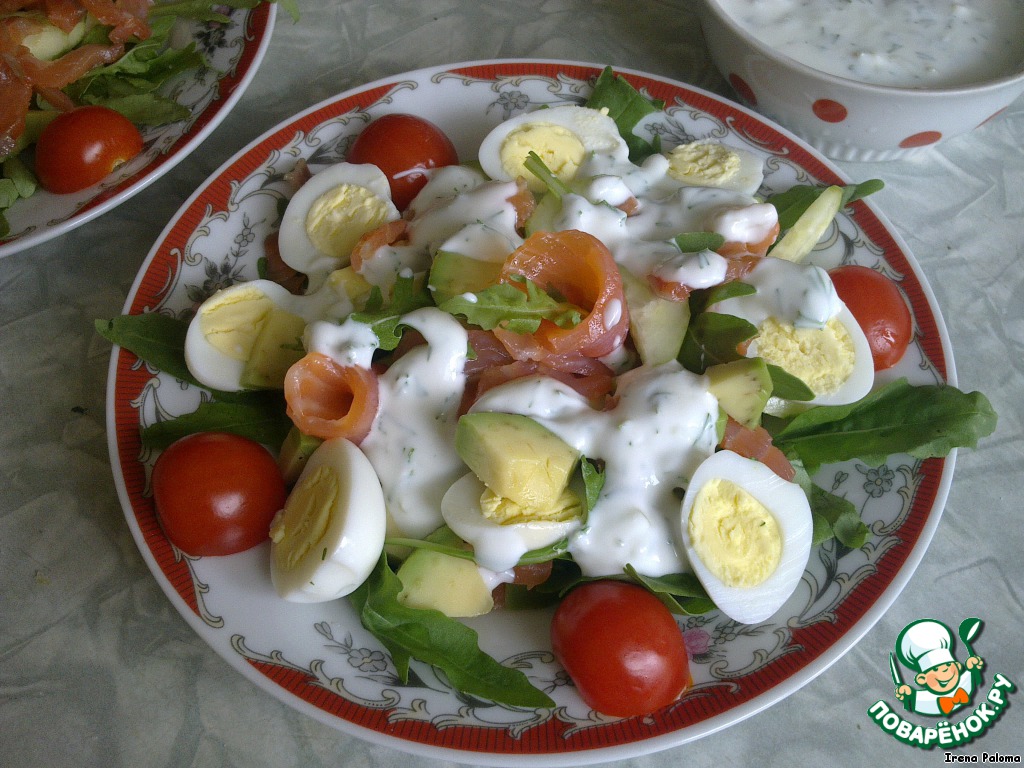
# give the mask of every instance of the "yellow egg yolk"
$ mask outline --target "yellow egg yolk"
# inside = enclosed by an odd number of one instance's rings
[[[677,146],[668,153],[669,164],[668,175],[680,181],[697,185],[721,183],[735,176],[740,171],[741,163],[740,156],[723,145],[707,143],[692,143]]]
[[[312,550],[323,537],[331,520],[340,491],[338,473],[328,466],[322,466],[308,477],[303,477],[289,495],[283,511],[277,515],[270,528],[270,538],[275,543],[274,554],[277,566],[283,570],[291,570]]]
[[[856,357],[854,345],[845,326],[836,319],[831,320],[822,328],[798,328],[773,318],[769,318],[760,325],[757,340],[757,354],[770,364],[774,364],[800,379],[818,396],[834,392],[840,388],[853,373]]]
[[[782,537],[777,521],[765,506],[734,482],[723,479],[711,479],[701,488],[691,508],[687,525],[692,545],[703,563],[716,578],[728,587],[752,587],[762,583],[776,570],[781,560],[782,548]]]
[[[546,187],[538,178],[524,168],[524,162],[531,151],[535,152],[554,175],[564,182],[569,182],[574,178],[585,157],[586,151],[578,136],[566,127],[554,124],[534,122],[526,124],[510,132],[501,145],[500,158],[503,169],[513,179],[523,177],[532,191],[541,191]]]
[[[198,319],[201,333],[212,346],[226,356],[236,360],[244,361],[249,358],[254,344],[267,317],[274,308],[274,303],[266,294],[255,288],[244,288],[228,292],[221,301],[216,301],[206,307]]]
[[[318,251],[336,259],[341,263],[347,262],[355,245],[364,234],[390,221],[390,208],[387,202],[366,187],[350,184],[341,184],[320,195],[309,208],[305,222],[308,237]]]

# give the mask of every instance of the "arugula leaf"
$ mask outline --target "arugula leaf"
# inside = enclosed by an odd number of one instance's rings
[[[293,423],[285,414],[283,398],[277,393],[266,393],[265,397],[255,398],[249,402],[228,402],[208,401],[202,402],[196,411],[144,427],[141,434],[143,447],[162,449],[184,436],[200,432],[215,431],[230,432],[274,447],[281,446]]]
[[[188,370],[184,355],[184,345],[189,323],[155,311],[137,315],[123,315],[107,320],[95,320],[94,326],[98,334],[109,341],[126,349],[153,367],[183,381],[200,386]]]
[[[397,598],[402,588],[401,583],[383,555],[368,579],[349,598],[365,628],[375,636],[390,652],[401,680],[408,681],[410,660],[414,658],[440,669],[456,689],[465,694],[512,706],[531,708],[552,708],[555,704],[549,696],[531,684],[523,672],[503,665],[479,649],[477,633],[468,626],[437,611],[411,608],[400,603]]]
[[[190,372],[185,361],[184,345],[189,323],[157,312],[149,312],[138,315],[123,315],[107,320],[95,320],[94,326],[98,334],[107,340],[129,351],[153,368],[191,385],[212,393],[216,401],[246,403],[264,408],[271,408],[279,393],[265,390],[247,390],[231,392],[210,389],[197,381]]]
[[[585,507],[588,512],[592,510],[596,505],[598,501],[605,482],[606,476],[603,466],[599,466],[597,462],[585,457],[580,461],[580,466],[585,488]]]
[[[632,580],[646,588],[662,601],[672,613],[680,615],[699,615],[715,609],[715,605],[696,576],[691,573],[668,574],[660,577],[645,576],[636,571],[630,564],[625,567],[625,574]]]
[[[157,93],[158,89],[176,75],[205,66],[205,60],[193,42],[179,49],[168,44],[176,17],[157,15],[150,20],[151,36],[132,45],[121,58],[110,64],[95,68],[65,88],[68,95],[78,103],[103,105],[122,112],[132,121],[141,125],[160,125],[187,117],[191,113],[173,98]],[[106,30],[97,26],[90,35],[106,35]],[[99,38],[92,42],[104,42]]]
[[[527,158],[524,162],[524,167],[544,183],[549,192],[560,200],[562,196],[571,193],[571,189],[549,169],[540,157],[532,150],[528,153]]]
[[[690,296],[689,301],[692,317],[704,311],[710,306],[727,299],[756,294],[756,288],[752,285],[736,281],[731,281],[706,289],[695,290]]]
[[[515,333],[528,334],[535,332],[544,318],[563,328],[571,328],[579,323],[582,315],[581,311],[573,305],[557,300],[542,290],[528,278],[513,276],[513,280],[525,286],[525,291],[511,283],[498,283],[476,293],[459,295],[445,301],[440,305],[441,309],[451,314],[464,316],[468,322],[485,330],[491,330],[500,325]]]
[[[812,546],[820,544],[829,539],[834,538],[850,549],[858,549],[867,541],[870,531],[861,519],[854,505],[848,500],[828,492],[816,485],[812,485],[809,498],[814,524]]]
[[[390,301],[385,304],[379,287],[374,287],[363,311],[354,313],[350,316],[353,320],[370,325],[379,340],[379,349],[386,351],[393,351],[400,341],[404,327],[401,322],[402,316],[417,309],[433,305],[433,300],[425,281],[412,276],[403,276],[399,275],[392,290]]]
[[[19,199],[29,197],[35,192],[37,185],[35,177],[19,156],[12,154],[2,160],[2,175],[0,175],[0,238],[8,236],[10,231],[9,224],[3,214],[9,208]]]
[[[635,162],[660,151],[660,141],[657,136],[652,144],[634,133],[635,127],[649,114],[660,112],[665,106],[664,101],[648,98],[639,93],[624,77],[615,75],[611,67],[606,67],[597,79],[592,93],[586,103],[587,107],[600,110],[607,109],[609,116],[615,121],[621,135],[629,148],[629,159]]]
[[[808,185],[796,185],[787,190],[769,196],[766,201],[776,207],[779,219],[780,230],[785,231],[790,228],[818,196],[822,194],[827,187]],[[884,188],[884,182],[877,179],[872,179],[853,185],[843,186],[842,206],[863,198]]]
[[[823,464],[859,459],[871,465],[882,464],[890,454],[905,453],[920,459],[944,456],[956,447],[976,447],[978,440],[994,432],[997,417],[988,399],[980,392],[965,393],[950,385],[911,385],[903,378],[883,386],[854,404],[839,406],[819,406],[796,416],[773,434],[773,443],[788,455],[799,458],[811,474]]]
[[[675,243],[682,253],[698,253],[705,250],[710,250],[714,251],[721,247],[725,242],[725,237],[719,233],[711,232],[691,232],[687,233],[681,233],[674,238]]]
[[[798,401],[807,401],[814,398],[814,392],[799,378],[789,373],[779,366],[768,363],[767,367],[772,381],[772,394],[782,399]]]
[[[692,372],[702,374],[712,365],[734,361],[743,357],[737,350],[738,346],[757,336],[757,327],[745,320],[731,315],[711,312],[702,312],[689,323],[678,359],[683,366]]]

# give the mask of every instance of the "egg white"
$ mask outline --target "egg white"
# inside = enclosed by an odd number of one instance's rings
[[[444,521],[454,533],[473,546],[475,561],[482,567],[495,572],[505,571],[515,566],[526,552],[552,545],[579,529],[581,522],[578,518],[565,521],[536,520],[530,522],[503,524],[487,518],[480,509],[480,499],[486,487],[472,472],[458,479],[442,498],[441,511]]]
[[[483,140],[478,151],[478,160],[483,171],[492,179],[503,181],[515,181],[503,165],[501,157],[502,146],[511,134],[528,126],[554,125],[569,131],[580,141],[586,155],[597,154],[604,155],[616,161],[628,162],[628,147],[622,138],[613,119],[602,111],[575,105],[565,105],[523,113],[498,124]]]
[[[700,162],[696,162],[691,173],[686,174],[685,178],[673,177],[688,185],[711,187],[741,192],[752,196],[758,191],[764,180],[764,161],[762,157],[748,150],[708,141],[691,142],[684,147],[695,150],[706,149],[709,157],[706,170],[702,170]],[[718,154],[731,156],[737,163],[735,171],[728,174],[720,173],[719,161],[714,159]],[[676,147],[664,153],[670,157]]]
[[[765,465],[730,451],[719,451],[704,461],[695,472],[686,491],[681,509],[680,536],[691,567],[710,597],[724,614],[741,624],[753,624],[764,621],[776,613],[794,592],[801,579],[809,559],[813,527],[810,507],[804,491],[797,484],[783,480]],[[730,587],[716,577],[694,548],[688,530],[688,521],[694,502],[703,486],[709,481],[717,478],[730,481],[746,491],[768,509],[777,522],[782,540],[781,560],[776,570],[761,583],[752,587]]]
[[[190,372],[198,382],[212,389],[229,392],[244,389],[240,382],[247,360],[226,354],[210,342],[201,327],[202,318],[208,313],[232,300],[232,296],[256,292],[266,297],[279,309],[294,312],[293,295],[279,284],[265,279],[234,284],[219,291],[204,301],[198,308],[187,330],[184,348],[186,364]]]
[[[385,174],[374,165],[341,162],[320,170],[301,186],[288,203],[279,228],[279,246],[281,257],[285,264],[309,276],[310,287],[316,289],[325,277],[336,269],[348,265],[347,255],[340,258],[320,251],[311,239],[307,230],[307,218],[311,208],[321,196],[342,185],[364,188],[377,198],[374,202],[385,209],[387,221],[398,220],[400,214],[391,199],[390,186]],[[366,233],[361,231],[352,233],[356,236]]]
[[[271,577],[278,594],[288,601],[306,603],[329,601],[349,594],[365,581],[377,563],[383,550],[387,518],[383,492],[377,474],[367,458],[356,445],[342,438],[335,438],[322,443],[309,458],[294,487],[301,488],[322,469],[335,473],[338,491],[329,508],[321,511],[329,516],[323,533],[316,541],[310,543],[304,555],[291,567],[283,566],[278,550],[285,544],[271,540]],[[285,509],[280,512],[271,527],[271,532],[286,518],[289,508],[287,502]],[[294,520],[292,528],[301,527],[303,520]],[[296,535],[286,531],[285,536]]]

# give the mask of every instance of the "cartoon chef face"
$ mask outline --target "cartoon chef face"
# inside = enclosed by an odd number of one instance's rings
[[[942,623],[929,619],[922,619],[907,626],[900,635],[897,642],[897,652],[906,666],[919,672],[915,677],[917,684],[937,694],[943,694],[955,690],[959,684],[963,665],[955,660],[952,654],[953,638],[952,632]]]
[[[955,661],[939,664],[914,676],[917,684],[937,694],[949,693],[958,687],[963,666],[960,662]]]

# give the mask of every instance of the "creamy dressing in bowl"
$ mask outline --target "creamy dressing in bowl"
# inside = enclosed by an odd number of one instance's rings
[[[714,0],[742,29],[769,47],[819,71],[873,85],[908,88],[954,88],[1008,77],[1024,69],[1024,4],[1017,0],[780,0]]]

